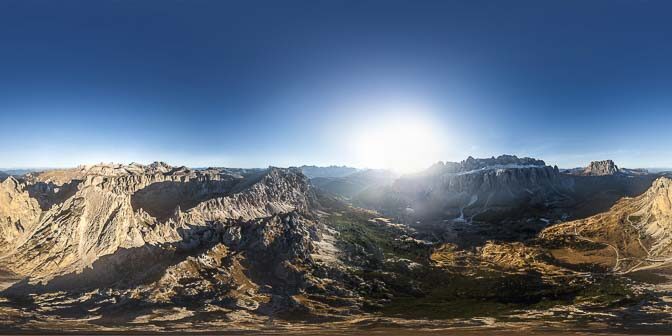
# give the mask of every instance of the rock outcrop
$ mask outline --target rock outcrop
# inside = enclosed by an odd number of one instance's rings
[[[15,241],[25,233],[32,230],[37,224],[40,218],[41,210],[37,200],[33,199],[28,192],[25,185],[21,183],[13,177],[9,177],[0,183],[0,254],[7,252]]]
[[[106,314],[105,305],[89,297],[92,290],[103,302],[133,300],[151,308],[185,301],[195,310],[203,313],[212,308],[266,315],[284,314],[296,310],[318,316],[346,315],[361,311],[366,300],[354,290],[362,280],[352,273],[342,260],[336,242],[338,233],[320,221],[315,208],[316,199],[306,177],[297,169],[273,168],[249,171],[215,169],[195,170],[156,163],[151,165],[99,165],[32,175],[23,183],[11,177],[0,185],[0,232],[7,248],[0,260],[1,269],[26,280],[11,286],[4,294],[17,296],[62,293],[68,302]],[[76,186],[71,194],[60,202],[56,196],[64,186]],[[37,198],[51,202],[48,207],[42,207]]]
[[[314,189],[299,169],[246,169],[212,168],[197,170],[160,163],[120,165],[105,164],[31,174],[22,179],[10,177],[0,184],[0,315],[0,330],[43,331],[52,325],[90,332],[169,331],[175,332],[212,331],[235,328],[269,331],[280,326],[286,331],[308,323],[360,324],[371,316],[373,325],[380,325],[381,318],[438,321],[490,316],[493,305],[499,314],[519,315],[532,304],[562,305],[562,313],[584,302],[624,302],[633,297],[631,291],[603,281],[605,276],[664,264],[671,256],[672,180],[660,178],[646,194],[621,201],[609,212],[583,220],[549,226],[540,236],[537,232],[552,222],[545,217],[550,203],[562,198],[573,187],[567,183],[575,180],[632,180],[636,178],[569,177],[538,160],[507,156],[489,159],[468,159],[459,163],[441,163],[420,174],[405,176],[383,190],[410,219],[411,226]],[[543,226],[526,234],[534,239],[500,239],[492,233],[511,223],[522,226],[532,221]],[[507,222],[481,218],[493,210],[526,215]],[[421,221],[433,218],[435,226],[423,227]]]
[[[529,167],[542,167],[546,166],[545,161],[527,157],[519,158],[514,155],[501,155],[501,156],[484,159],[476,159],[472,157],[468,157],[465,161],[460,162],[458,171],[463,172],[488,168],[506,168]]]
[[[398,216],[404,213],[412,214],[409,221],[453,218],[457,221],[465,221],[488,211],[505,212],[522,207],[533,206],[564,198],[563,191],[570,187],[571,182],[563,178],[556,167],[545,166],[544,161],[530,158],[517,158],[516,156],[504,155],[496,158],[484,159],[469,158],[459,163],[449,162],[445,163],[441,162],[420,173],[404,176],[395,181],[392,186],[382,188],[376,192],[372,192],[359,198],[362,204],[379,209],[389,214]]]
[[[81,271],[103,256],[115,253],[117,250],[182,241],[189,227],[233,219],[250,220],[308,208],[308,185],[303,175],[296,171],[272,168],[250,176],[232,175],[215,170],[200,171],[154,163],[150,165],[99,165],[62,172],[51,172],[39,175],[32,180],[34,187],[46,181],[69,185],[74,182],[68,178],[81,180],[74,192],[60,203],[51,204],[42,212],[36,199],[31,198],[14,179],[8,179],[2,186],[11,192],[6,194],[9,201],[0,203],[5,207],[7,222],[3,226],[14,243],[8,245],[9,255],[7,259],[15,272],[45,279],[64,274]]]
[[[586,167],[581,167],[563,170],[563,173],[578,176],[643,176],[649,174],[648,170],[640,168],[635,169],[618,167],[612,160],[605,160],[601,161],[593,161]]]
[[[614,175],[619,173],[619,169],[617,165],[611,160],[605,160],[603,161],[594,161],[589,164],[590,165],[583,170],[583,175],[588,176],[597,176]]]

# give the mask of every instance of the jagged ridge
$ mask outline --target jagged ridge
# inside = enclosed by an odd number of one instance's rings
[[[15,217],[32,208],[38,215],[29,218],[42,217],[38,223],[27,223],[17,238],[8,258],[15,272],[39,277],[49,277],[81,270],[103,256],[113,253],[120,248],[128,248],[179,241],[185,238],[179,232],[189,226],[205,225],[209,222],[233,219],[248,220],[296,210],[305,210],[308,202],[308,187],[304,177],[295,171],[271,168],[257,176],[234,176],[214,170],[196,171],[182,167],[174,168],[160,162],[146,166],[132,164],[127,166],[115,165],[104,165],[82,168],[76,177],[82,180],[72,196],[42,212],[35,210],[35,203],[23,192],[24,199],[30,206],[20,206],[18,210],[14,210]],[[189,209],[181,209],[178,203],[174,208],[160,209],[174,214],[167,218],[156,218],[141,206],[152,206],[148,203],[138,202],[134,197],[142,194],[142,190],[167,183],[171,186],[167,189],[182,188],[181,192],[202,200]],[[159,188],[151,193],[150,198],[163,194],[166,188]],[[20,194],[20,190],[29,187],[24,185],[14,192]],[[5,184],[14,184],[13,179]]]

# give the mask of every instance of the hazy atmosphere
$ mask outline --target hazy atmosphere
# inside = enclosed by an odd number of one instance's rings
[[[665,151],[672,143],[669,88],[672,84],[670,1],[399,1],[75,1],[4,1],[0,2],[0,110],[3,127],[0,137],[0,167],[65,167],[104,161],[148,163],[157,160],[192,166],[224,166],[251,167],[343,164],[360,167],[418,170],[440,160],[459,161],[469,156],[486,157],[503,153],[537,157],[566,168],[586,165],[591,159],[613,159],[630,167],[671,167],[672,159]]]

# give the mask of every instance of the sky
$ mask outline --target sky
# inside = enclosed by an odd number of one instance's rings
[[[624,167],[672,167],[672,42],[672,1],[575,0],[541,1],[426,0],[192,1],[74,1],[1,0],[0,5],[0,167],[65,167],[99,162],[148,163],[159,159],[175,165],[249,167],[346,164],[357,167],[419,169],[436,161],[460,161],[470,155],[476,157],[511,154],[536,157],[561,167],[584,166],[592,160],[612,159]]]

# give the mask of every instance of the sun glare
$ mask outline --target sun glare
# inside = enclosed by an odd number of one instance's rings
[[[430,121],[419,118],[404,118],[400,119],[389,120],[369,125],[354,137],[353,147],[360,165],[370,168],[385,168],[395,170],[401,173],[409,173],[421,170],[441,159],[441,134]]]

